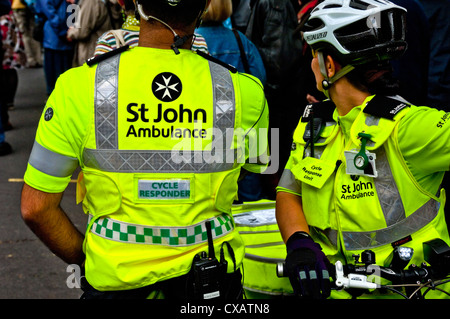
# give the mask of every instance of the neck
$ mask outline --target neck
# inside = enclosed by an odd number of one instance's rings
[[[144,47],[164,49],[171,49],[171,46],[174,42],[174,35],[172,31],[164,25],[157,21],[147,21],[141,18],[140,25],[139,46]],[[181,37],[187,35],[191,35],[194,33],[194,25],[193,25],[183,30],[175,29],[173,30]],[[190,49],[192,42],[192,35],[179,49]]]
[[[329,91],[331,100],[333,101],[336,106],[339,115],[342,116],[346,115],[349,112],[355,107],[361,105],[368,96],[370,96],[370,93],[360,90],[351,85],[345,77],[343,77],[333,84]]]

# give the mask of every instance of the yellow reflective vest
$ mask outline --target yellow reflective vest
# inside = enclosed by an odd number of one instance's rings
[[[86,256],[86,279],[97,290],[122,290],[136,288],[185,274],[189,271],[194,255],[207,249],[207,237],[205,221],[211,221],[215,250],[218,259],[221,246],[226,241],[230,243],[236,257],[236,268],[241,265],[244,254],[243,242],[235,228],[230,208],[237,194],[237,181],[241,168],[258,173],[267,166],[268,109],[261,84],[256,78],[235,72],[188,50],[181,50],[178,56],[173,51],[137,47],[121,54],[114,55],[91,67],[86,65],[69,71],[62,75],[43,113],[25,177],[26,182],[33,187],[50,192],[61,192],[67,184],[67,178],[79,162],[82,170],[77,187],[77,198],[89,218],[84,245]],[[233,271],[233,262],[225,248],[229,272]]]
[[[278,190],[292,193],[301,196],[304,213],[314,240],[320,244],[331,263],[341,260],[344,264],[354,262],[352,256],[368,249],[375,252],[377,265],[389,266],[388,257],[397,245],[403,245],[414,249],[414,256],[411,263],[420,264],[424,261],[422,242],[441,237],[445,242],[450,243],[444,214],[445,192],[439,188],[445,170],[449,169],[450,150],[447,145],[450,132],[449,124],[441,122],[447,114],[429,108],[412,106],[400,99],[377,96],[369,96],[361,106],[353,108],[346,116],[338,116],[334,105],[330,100],[307,108],[293,136],[294,141],[290,159],[282,176]],[[312,116],[321,119],[323,125],[312,148],[306,137],[310,132],[309,122]],[[361,151],[363,143],[371,164],[363,170],[355,169],[354,157]],[[339,297],[349,297],[343,292]],[[428,131],[416,131],[426,127]]]

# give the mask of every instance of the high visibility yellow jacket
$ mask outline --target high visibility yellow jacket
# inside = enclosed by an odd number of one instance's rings
[[[223,241],[228,241],[235,252],[237,267],[241,265],[244,254],[243,242],[235,228],[231,213],[231,206],[237,191],[237,181],[241,168],[258,173],[267,166],[268,158],[267,147],[268,109],[261,84],[256,78],[235,72],[188,50],[180,50],[179,56],[170,50],[137,47],[121,54],[117,54],[91,67],[86,65],[69,71],[62,75],[49,99],[41,119],[24,180],[31,186],[47,192],[59,192],[64,190],[74,168],[79,164],[81,168],[76,198],[83,203],[83,209],[90,216],[84,244],[86,255],[86,278],[93,287],[99,290],[122,290],[140,287],[181,275],[188,272],[195,254],[208,249],[205,222],[210,219],[217,258]],[[228,271],[233,271],[233,261],[229,258]]]
[[[362,105],[354,108],[346,116],[338,116],[333,103],[329,101],[307,108],[294,134],[294,142],[291,156],[281,179],[278,190],[293,193],[302,197],[303,210],[314,240],[322,246],[324,252],[332,263],[338,260],[349,263],[353,262],[353,255],[369,249],[375,252],[377,265],[389,266],[388,256],[392,253],[394,246],[403,244],[414,249],[414,256],[411,263],[421,264],[424,260],[422,242],[441,237],[445,242],[450,243],[444,214],[445,192],[439,188],[445,171],[449,170],[450,156],[449,140],[450,136],[449,114],[429,108],[409,105],[405,101],[379,96],[369,96]],[[315,118],[321,118],[325,127],[315,143],[313,158],[311,144],[304,140],[305,132],[310,133],[309,121],[312,113]],[[353,160],[364,144],[372,163],[364,170],[357,170]],[[363,138],[359,133],[368,134],[369,138]]]

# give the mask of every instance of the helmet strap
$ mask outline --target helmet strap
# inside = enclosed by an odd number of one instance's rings
[[[319,66],[321,73],[324,77],[325,78],[322,82],[323,93],[324,93],[327,98],[331,98],[329,96],[329,89],[331,85],[344,76],[354,69],[355,67],[349,64],[342,68],[337,72],[336,71],[335,75],[330,78],[327,71],[326,66],[325,59],[323,53],[324,52],[318,51],[317,54],[318,54],[318,58]]]

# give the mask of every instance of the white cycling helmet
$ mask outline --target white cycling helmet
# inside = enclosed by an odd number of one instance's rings
[[[358,65],[373,61],[381,61],[395,58],[403,54],[407,47],[405,39],[406,27],[406,9],[385,0],[325,0],[315,7],[303,29],[304,33],[304,38],[313,50],[326,50],[344,64]]]
[[[308,20],[303,27],[304,38],[314,51],[318,50],[318,59],[320,70],[325,79],[321,82],[325,95],[329,97],[328,90],[332,84],[355,68],[355,66],[371,62],[384,61],[399,57],[405,52],[407,45],[405,40],[406,28],[406,9],[385,0],[324,0],[313,9]],[[344,66],[332,78],[328,77],[325,62],[324,51],[338,60]]]

